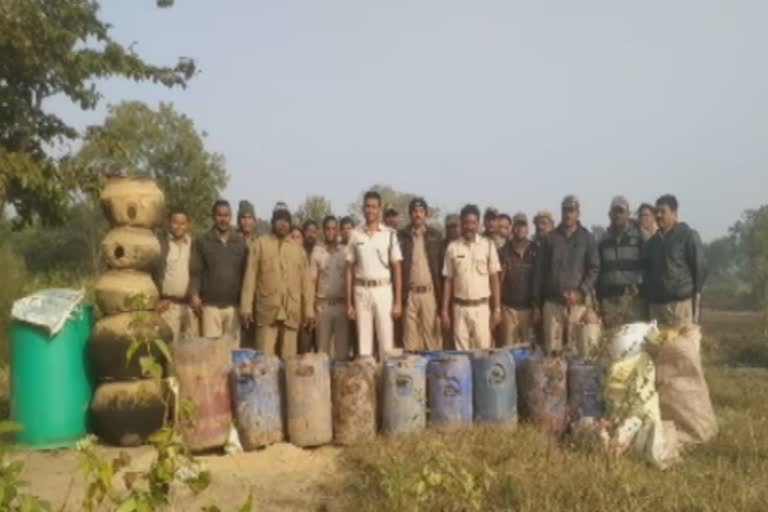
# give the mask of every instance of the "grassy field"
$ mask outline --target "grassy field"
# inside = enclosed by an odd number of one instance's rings
[[[662,473],[643,462],[629,459],[614,460],[598,452],[572,446],[559,446],[537,432],[524,427],[514,434],[492,429],[478,428],[446,435],[434,433],[406,438],[384,439],[346,451],[341,458],[347,479],[338,499],[348,510],[426,510],[453,511],[491,510],[596,512],[601,511],[746,511],[765,512],[768,508],[768,342],[758,336],[757,319],[755,315],[708,312],[705,321],[704,353],[712,396],[720,421],[721,433],[712,443],[688,451],[680,465]]]

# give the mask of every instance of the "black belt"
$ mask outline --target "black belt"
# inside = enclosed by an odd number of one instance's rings
[[[413,286],[409,288],[409,292],[411,293],[420,294],[432,293],[434,289],[430,286]]]
[[[473,300],[467,300],[458,298],[454,298],[453,301],[454,304],[467,307],[484,305],[489,303],[489,297]]]

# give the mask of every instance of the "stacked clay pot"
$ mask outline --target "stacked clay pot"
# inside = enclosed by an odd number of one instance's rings
[[[167,363],[160,351],[147,348],[145,344],[128,360],[129,348],[134,340],[162,339],[170,347],[173,337],[171,330],[159,314],[154,311],[159,299],[159,293],[151,274],[159,266],[161,254],[160,244],[152,229],[160,227],[164,214],[164,195],[154,180],[149,177],[110,177],[100,197],[103,211],[111,227],[100,247],[105,270],[96,283],[96,301],[102,316],[94,328],[89,346],[89,354],[93,375],[98,384],[91,406],[91,420],[94,433],[106,443],[121,446],[133,446],[146,443],[148,436],[163,426],[168,402],[168,391],[162,382],[144,377],[140,362],[141,358],[150,355],[167,371]]]

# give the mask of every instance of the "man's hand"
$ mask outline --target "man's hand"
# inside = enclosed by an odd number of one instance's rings
[[[355,320],[356,316],[355,309],[353,305],[348,305],[347,310],[347,316],[349,320]]]
[[[394,303],[392,309],[392,316],[395,320],[399,319],[402,315],[402,308],[401,304],[397,303]]]
[[[200,315],[202,310],[202,301],[199,295],[193,295],[190,297],[189,304],[190,306],[196,314]]]
[[[252,324],[254,319],[253,317],[253,313],[251,312],[242,312],[241,315],[241,322],[244,328],[248,329],[251,324]]]
[[[304,325],[307,330],[312,330],[314,329],[316,324],[316,320],[314,316],[307,316],[304,320]]]
[[[572,307],[580,303],[581,296],[581,292],[577,290],[566,290],[563,294],[563,300],[566,306]]]
[[[542,313],[540,308],[537,307],[532,309],[532,322],[535,326],[536,325],[540,324],[542,321]]]
[[[156,306],[156,310],[158,313],[162,313],[167,312],[171,305],[171,303],[169,300],[165,299],[161,299],[157,304]]]
[[[491,331],[495,331],[498,326],[500,325],[502,318],[501,310],[499,309],[495,309],[492,313],[491,317],[490,324]]]
[[[446,310],[445,309],[442,313],[441,318],[443,326],[446,330],[450,329],[451,327],[451,318],[450,313]]]

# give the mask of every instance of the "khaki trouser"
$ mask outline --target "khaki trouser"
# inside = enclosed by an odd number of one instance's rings
[[[492,338],[490,326],[490,309],[487,303],[474,306],[462,306],[454,303],[453,310],[453,323],[455,350],[462,350],[490,349],[492,345]]]
[[[354,298],[360,356],[373,356],[374,342],[374,331],[378,345],[378,356],[382,360],[394,350],[394,328],[392,315],[393,291],[390,285],[371,287],[356,286],[354,290]]]
[[[543,308],[544,349],[546,353],[564,352],[568,355],[578,355],[584,357],[590,352],[591,347],[578,346],[582,343],[582,320],[588,309],[586,305],[581,304],[573,306],[569,309],[564,305],[556,302],[546,301]]]
[[[297,355],[298,329],[288,327],[282,322],[277,322],[269,326],[257,326],[256,343],[257,349],[262,351],[266,355],[273,355],[277,354],[278,344],[280,345],[280,356],[283,360]]]
[[[437,303],[433,291],[425,293],[409,293],[405,311],[404,328],[404,349],[409,350],[441,350],[443,343],[439,317],[437,313]]]
[[[316,305],[317,319],[316,339],[318,347],[318,351],[327,353],[331,359],[338,360],[347,360],[350,356],[350,331],[345,304],[341,303],[337,304],[332,304],[324,303],[322,299],[317,299]]]
[[[203,337],[217,339],[226,336],[230,336],[234,341],[235,347],[239,347],[240,343],[241,329],[239,313],[239,309],[235,306],[223,307],[204,305],[202,309],[202,333]]]
[[[645,300],[636,295],[626,295],[613,298],[608,298],[601,300],[601,315],[606,329],[613,329],[631,323],[647,321],[648,317],[648,306]]]
[[[500,339],[500,346],[525,348],[530,346],[530,329],[532,325],[532,310],[528,309],[517,309],[504,306],[502,309],[502,319]]]
[[[652,320],[656,320],[660,327],[678,329],[693,324],[693,303],[692,299],[682,301],[660,304],[650,304],[650,316]]]
[[[168,325],[173,333],[173,343],[177,342],[181,339],[199,336],[199,320],[192,310],[191,307],[185,304],[175,303],[172,302],[166,311],[161,314],[162,318]]]

